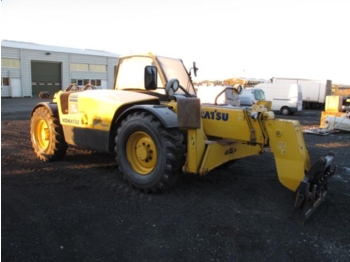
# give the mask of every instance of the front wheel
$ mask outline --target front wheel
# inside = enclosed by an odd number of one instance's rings
[[[146,192],[156,192],[160,190],[166,190],[174,184],[178,175],[181,171],[184,160],[184,155],[185,147],[182,135],[178,128],[166,129],[154,115],[146,112],[137,112],[129,115],[122,121],[115,139],[116,145],[115,151],[117,155],[117,161],[121,172],[126,180],[133,186]]]
[[[67,144],[65,141],[63,131],[58,119],[51,115],[48,109],[44,107],[38,107],[34,112],[31,118],[30,133],[31,138],[32,146],[38,158],[44,161],[52,161],[59,160],[65,156],[67,148]]]

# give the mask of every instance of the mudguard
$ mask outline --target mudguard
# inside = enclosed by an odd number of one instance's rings
[[[157,117],[166,128],[177,128],[178,126],[178,119],[177,115],[166,106],[160,105],[137,105],[129,108],[122,113],[118,118],[118,122],[122,119],[127,115],[133,112],[140,111],[145,111],[149,112]]]
[[[52,116],[54,116],[58,117],[58,108],[56,103],[48,102],[38,102],[40,103],[36,104],[31,113],[32,116],[34,112],[37,108],[42,106],[47,108]]]

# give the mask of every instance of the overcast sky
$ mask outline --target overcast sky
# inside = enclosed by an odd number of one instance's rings
[[[189,68],[194,60],[199,68],[197,80],[220,80],[241,76],[255,78],[288,77],[316,79],[330,79],[335,83],[350,84],[350,22],[349,18],[350,0],[199,0],[78,0],[1,0],[1,39],[31,42],[41,44],[87,49],[104,50],[122,55],[131,53],[150,52],[170,57],[181,58]]]

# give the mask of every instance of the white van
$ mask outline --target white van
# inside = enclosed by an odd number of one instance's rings
[[[255,85],[254,89],[260,89],[264,91],[266,101],[271,101],[272,103],[271,110],[276,111],[280,111],[283,115],[287,115],[292,114],[296,112],[302,111],[302,90],[301,85],[297,84],[283,84],[265,83]]]
[[[251,106],[257,103],[257,101],[261,101],[265,100],[265,95],[263,90],[258,88],[245,88],[247,89],[243,89],[241,94],[239,95],[240,103],[241,106]]]

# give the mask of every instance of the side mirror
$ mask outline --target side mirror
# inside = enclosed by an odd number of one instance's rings
[[[196,62],[193,62],[193,66],[194,76],[197,77],[197,72],[198,68],[196,66]]]
[[[144,76],[144,86],[146,90],[156,90],[157,88],[157,67],[153,66],[147,66],[145,67]]]
[[[165,87],[166,92],[169,96],[173,96],[175,93],[179,88],[179,81],[176,79],[173,79],[169,80]]]
[[[240,95],[242,93],[243,89],[244,88],[240,85],[236,85],[234,86],[236,90],[238,95]]]

